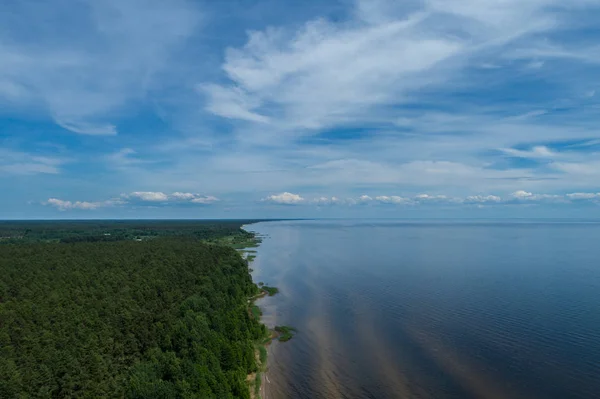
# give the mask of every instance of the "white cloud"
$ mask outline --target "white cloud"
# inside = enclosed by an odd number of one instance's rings
[[[168,200],[168,196],[164,193],[160,192],[132,192],[124,195],[125,198],[132,199],[132,198],[137,199],[144,201],[151,202],[163,202]]]
[[[449,36],[419,35],[419,25],[423,20],[423,15],[414,15],[379,24],[337,24],[321,19],[309,21],[296,34],[280,29],[272,29],[250,32],[247,44],[241,49],[228,48],[223,68],[233,84],[224,86],[208,85],[205,90],[209,96],[207,109],[216,114],[228,117],[263,122],[269,119],[281,128],[317,128],[366,116],[373,106],[401,100],[402,93],[431,82],[423,73],[434,68],[437,64],[458,53],[463,44]],[[277,120],[265,114],[267,109],[277,115]]]
[[[546,110],[534,110],[514,117],[511,119],[526,119],[533,118],[545,115],[549,112]]]
[[[415,199],[425,201],[448,200],[448,197],[444,195],[434,195],[424,194],[420,194],[415,196]]]
[[[431,0],[421,3],[401,4],[393,0],[357,1],[353,19],[338,23],[318,18],[307,22],[294,33],[282,27],[249,32],[247,44],[240,48],[228,48],[223,68],[231,84],[204,86],[208,97],[207,109],[217,115],[259,122],[271,121],[277,127],[276,132],[282,135],[281,129],[316,129],[340,123],[379,119],[382,106],[412,101],[411,94],[420,89],[447,85],[453,80],[448,77],[459,72],[481,53],[500,52],[503,45],[532,34],[550,30],[557,26],[557,14],[549,7],[556,3],[552,0],[538,0],[525,3],[519,0],[506,0],[492,4],[479,0]],[[542,115],[540,110],[527,116]]]
[[[0,171],[7,174],[20,175],[47,174],[58,174],[59,170],[56,166],[39,163],[11,163],[13,164],[0,165]]]
[[[269,196],[269,201],[281,203],[290,203],[310,205],[331,204],[342,205],[375,204],[411,205],[416,206],[430,204],[459,206],[464,205],[495,205],[499,206],[519,203],[538,204],[550,202],[557,204],[560,203],[566,204],[571,201],[580,200],[600,200],[600,193],[574,193],[562,195],[546,194],[539,194],[520,190],[510,194],[505,198],[495,195],[474,195],[463,197],[453,197],[445,195],[437,195],[421,194],[413,196],[405,196],[383,195],[376,196],[362,195],[357,197],[340,200],[336,197],[320,197],[310,201],[305,201],[303,197],[298,194],[283,193],[278,196]],[[270,198],[277,197],[275,201]]]
[[[171,197],[177,200],[192,200],[196,198],[197,194],[189,193],[176,192],[172,194],[171,193]]]
[[[504,198],[494,195],[477,195],[467,196],[463,198],[444,195],[434,195],[422,194],[411,196],[380,195],[376,196],[362,195],[358,197],[341,199],[335,196],[326,196],[318,197],[308,200],[301,195],[287,192],[266,197],[262,201],[278,204],[288,205],[323,206],[352,206],[360,204],[370,204],[371,207],[387,205],[402,206],[433,206],[433,204],[456,207],[473,205],[482,206],[503,206],[519,204],[538,205],[547,203],[567,205],[576,201],[594,203],[600,202],[600,193],[591,193],[581,192],[562,195],[540,194],[519,190]],[[151,199],[164,198],[158,193],[151,193],[157,195],[146,195],[150,192],[136,192],[122,197],[104,201],[69,201],[51,197],[42,204],[54,207],[61,211],[76,210],[94,210],[102,207],[117,206],[138,205],[134,202],[130,202],[132,198],[146,198],[146,203],[151,204],[159,201]],[[213,196],[204,196],[190,193],[176,192],[168,196],[162,205],[167,206],[173,206],[184,204],[208,205],[221,201]]]
[[[148,0],[144,8],[141,0],[92,2],[85,0],[70,6],[61,0],[54,5],[41,5],[38,18],[18,8],[12,17],[0,11],[0,107],[26,107],[28,112],[46,114],[76,133],[114,135],[123,115],[138,115],[138,104],[154,109],[162,122],[142,139],[145,127],[128,120],[128,135],[99,138],[97,151],[87,144],[90,138],[81,137],[64,147],[84,163],[102,151],[102,161],[119,173],[104,173],[103,168],[63,168],[61,163],[37,161],[31,157],[6,161],[0,155],[0,175],[70,172],[47,180],[72,192],[82,173],[89,171],[90,186],[98,174],[104,187],[136,187],[160,191],[161,197],[130,197],[131,203],[170,205],[215,202],[214,197],[197,193],[250,198],[253,193],[279,193],[283,187],[302,199],[283,199],[301,204],[404,203],[425,204],[462,202],[484,204],[547,201],[551,193],[582,192],[595,188],[600,174],[593,145],[600,138],[594,101],[582,95],[594,89],[596,53],[562,36],[565,31],[575,35],[596,19],[578,19],[580,0],[564,3],[553,0],[413,0],[363,0],[331,19],[314,16],[324,9],[280,19],[253,24],[246,41],[236,28],[208,46],[192,37],[199,14],[190,2]],[[72,6],[87,22],[80,38],[65,33],[57,22]],[[32,22],[31,43],[21,41],[10,20]],[[590,143],[591,148],[570,148],[557,144],[565,141]],[[512,162],[505,157],[537,158],[544,162]],[[202,95],[210,116],[200,110],[198,92]],[[517,190],[532,194],[518,199],[507,194]],[[482,193],[503,193],[501,202]],[[419,192],[447,194],[443,196],[413,196]],[[534,81],[536,91],[521,90]],[[332,201],[330,191],[345,199]],[[359,199],[356,189],[370,195]]]
[[[413,201],[407,198],[402,197],[398,196],[378,196],[374,198],[376,201],[387,204],[409,204],[413,203]]]
[[[502,198],[498,196],[492,195],[477,195],[473,196],[467,196],[464,201],[465,203],[470,204],[475,204],[496,203],[500,203],[502,200]]]
[[[335,205],[347,205],[366,204],[370,203],[379,204],[409,205],[427,202],[457,202],[456,199],[441,195],[435,196],[425,195],[421,195],[413,197],[405,197],[393,195],[381,195],[377,196],[363,195],[353,198],[340,199],[339,197],[333,196],[329,197],[325,196],[315,198],[309,201],[305,200],[304,197],[298,194],[284,193],[271,196],[265,199],[272,202],[291,204],[320,205],[324,204]]]
[[[528,150],[519,150],[510,148],[504,149],[500,150],[508,155],[515,157],[526,158],[549,158],[556,157],[558,154],[554,152],[545,146],[534,146],[531,150],[527,151]]]
[[[522,190],[519,190],[511,194],[511,197],[516,200],[523,201],[547,201],[562,202],[567,201],[565,197],[560,195],[546,194],[536,194]]]
[[[215,114],[226,118],[237,119],[263,123],[267,123],[269,118],[249,110],[257,108],[261,105],[259,100],[253,98],[243,90],[237,87],[231,88],[226,88],[212,84],[207,84],[198,86],[199,91],[206,94],[210,100],[207,110]]]
[[[182,0],[173,0],[168,3],[158,0],[84,0],[79,2],[59,1],[36,4],[35,8],[26,2],[12,3],[0,12],[0,60],[0,104],[11,107],[26,107],[33,112],[46,114],[64,128],[76,133],[90,135],[115,135],[118,131],[110,119],[118,117],[120,111],[133,101],[144,97],[150,88],[160,86],[163,82],[155,77],[163,70],[171,53],[193,33],[201,17],[193,3]],[[73,25],[63,21],[78,21],[75,35]]]
[[[334,196],[331,197],[320,197],[312,199],[310,202],[311,203],[319,205],[329,205],[340,204],[344,201]]]
[[[162,192],[134,192],[127,194],[122,194],[122,198],[130,200],[138,200],[146,202],[169,203],[174,203],[210,204],[219,201],[218,197],[196,194],[197,193],[181,192],[175,192],[171,194],[166,194]]]
[[[566,197],[572,200],[585,200],[600,199],[600,193],[570,193],[566,195]]]
[[[135,150],[131,148],[125,147],[104,156],[103,159],[107,166],[112,169],[115,169],[122,173],[151,170],[151,166],[154,166],[162,160],[156,155],[150,156],[142,156]]]
[[[34,154],[0,147],[0,175],[24,175],[47,174],[56,174],[60,173],[60,166],[66,163],[67,159],[54,156],[42,156]]]
[[[219,199],[213,196],[197,196],[190,201],[190,202],[196,204],[211,204],[219,201]]]
[[[582,177],[595,177],[600,176],[600,161],[591,161],[589,162],[556,162],[552,164],[552,167],[560,171],[567,173],[571,175]]]
[[[101,202],[94,202],[78,201],[74,202],[62,200],[55,198],[51,198],[46,201],[46,205],[49,205],[57,208],[62,211],[77,209],[78,210],[94,210],[101,206],[105,206],[108,204]]]
[[[300,195],[287,192],[283,192],[283,193],[266,197],[264,200],[267,201],[280,204],[285,204],[289,205],[294,204],[300,204],[306,201]]]
[[[342,21],[314,18],[302,24],[266,28],[249,32],[246,44],[226,49],[223,65],[224,78],[200,85],[209,112],[237,121],[232,124],[240,152],[252,153],[252,171],[217,171],[210,183],[220,190],[231,186],[275,192],[284,183],[292,192],[307,187],[327,188],[342,192],[353,186],[373,188],[372,193],[384,186],[407,186],[414,190],[466,195],[472,187],[484,192],[510,192],[524,187],[538,191],[558,189],[580,190],[588,188],[581,179],[572,179],[549,165],[541,174],[538,164],[524,168],[500,162],[496,149],[510,156],[556,160],[572,156],[552,149],[552,142],[581,137],[590,139],[598,135],[595,125],[579,121],[574,125],[564,118],[556,121],[556,97],[565,93],[532,96],[525,92],[519,104],[494,106],[494,95],[500,91],[515,95],[514,78],[517,72],[524,81],[535,74],[559,75],[555,65],[548,61],[543,69],[527,70],[528,62],[547,62],[542,55],[515,56],[514,49],[542,46],[539,37],[560,27],[570,26],[572,14],[563,9],[564,5],[553,0],[518,1],[434,0],[425,2],[369,1],[357,1],[350,18]],[[482,65],[500,66],[474,73],[472,68]],[[314,135],[317,145],[308,145],[303,135]],[[365,127],[353,137],[352,129]],[[457,90],[470,96],[455,96]],[[569,83],[560,78],[557,86]],[[337,140],[337,134],[349,140]]]
[[[519,190],[511,194],[514,198],[521,199],[527,199],[535,197],[533,196],[535,195],[530,192],[527,192],[523,190]]]
[[[51,198],[42,204],[55,207],[62,211],[75,209],[84,210],[91,210],[103,207],[121,205],[121,206],[134,205],[150,205],[173,206],[184,204],[207,205],[221,201],[216,197],[192,193],[176,192],[170,195],[160,192],[133,192],[128,194],[123,194],[119,197],[104,201],[97,201],[93,202],[83,201],[70,201],[53,198]]]
[[[189,202],[195,204],[209,204],[220,201],[219,199],[213,196],[209,196],[192,193],[178,192],[174,192],[169,196],[169,200],[179,201],[184,202]]]
[[[75,120],[66,120],[56,119],[56,123],[60,126],[66,129],[76,133],[87,135],[95,135],[97,136],[102,135],[109,136],[117,134],[117,130],[115,126],[111,124],[94,124],[87,122],[79,122]]]

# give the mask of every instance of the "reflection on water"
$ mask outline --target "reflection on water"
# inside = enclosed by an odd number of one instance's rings
[[[248,229],[268,236],[259,249],[253,266],[255,279],[280,288],[280,294],[260,301],[268,325],[284,324],[296,326],[300,331],[291,342],[271,345],[266,390],[268,399],[291,398],[561,398],[600,398],[600,223],[527,222],[509,223],[470,222],[293,221],[252,224]]]

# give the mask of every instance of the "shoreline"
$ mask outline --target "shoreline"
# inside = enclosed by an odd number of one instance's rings
[[[250,267],[256,256],[257,251],[253,248],[258,248],[266,236],[245,229],[250,225],[244,225],[239,228],[253,236],[244,244],[249,244],[243,248],[237,248],[237,250],[246,261],[249,274],[254,284],[259,292],[248,299],[248,311],[251,316],[257,319],[260,324],[264,326],[265,336],[255,343],[255,357],[258,368],[257,372],[249,374],[247,379],[250,391],[250,395],[251,399],[267,399],[267,387],[271,382],[267,376],[269,348],[272,343],[276,341],[283,343],[289,341],[297,332],[296,328],[284,325],[268,328],[262,321],[263,312],[255,302],[268,296],[274,296],[280,292],[276,287],[265,285],[261,282],[256,282],[252,274],[255,270]]]
[[[265,327],[266,335],[260,341],[256,342],[255,354],[258,370],[254,373],[250,374],[247,378],[251,399],[266,399],[265,390],[266,383],[270,383],[266,375],[268,362],[268,348],[274,339],[280,334],[268,328],[262,321],[262,312],[255,302],[269,295],[268,291],[262,289],[252,275],[254,271],[251,267],[256,251],[252,250],[260,246],[262,239],[257,233],[246,230],[249,224],[240,226],[240,229],[248,233],[252,234],[251,245],[238,250],[242,258],[247,262],[248,268],[248,272],[253,282],[260,291],[258,294],[248,298],[248,308],[249,314],[253,317],[258,317],[258,322]]]

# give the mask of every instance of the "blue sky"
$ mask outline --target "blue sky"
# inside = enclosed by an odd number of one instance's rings
[[[449,217],[600,217],[600,0],[410,0],[264,1],[56,0],[48,1],[6,0],[0,7],[0,219],[40,218]]]

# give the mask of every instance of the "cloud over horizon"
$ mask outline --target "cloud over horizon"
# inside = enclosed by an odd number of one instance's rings
[[[209,205],[221,201],[213,196],[208,196],[191,193],[176,192],[171,194],[167,194],[160,192],[131,192],[133,193],[123,194],[112,199],[101,201],[73,201],[50,198],[42,204],[54,207],[62,211],[69,210],[95,210],[102,207],[123,206],[149,206],[153,207],[160,206],[179,206],[188,204],[203,205]]]
[[[334,196],[308,198],[299,194],[287,192],[269,195],[260,201],[279,205],[310,206],[328,205],[333,206],[379,205],[410,206],[425,206],[436,205],[467,206],[475,205],[480,206],[525,205],[542,205],[546,203],[567,204],[580,201],[600,205],[600,193],[569,193],[562,195],[537,194],[520,190],[503,197],[492,195],[482,195],[462,197],[451,197],[444,195],[419,194],[411,197],[391,195],[379,195],[375,196],[363,195],[356,197],[341,198]],[[73,201],[50,198],[43,204],[54,207],[62,211],[69,210],[95,210],[102,207],[113,206],[138,206],[142,205],[154,207],[158,205],[165,206],[180,206],[184,204],[196,204],[207,205],[222,201],[212,196],[202,196],[197,194],[177,192],[168,195],[161,192],[134,192],[127,194],[122,194],[118,197],[109,200],[99,201]]]

